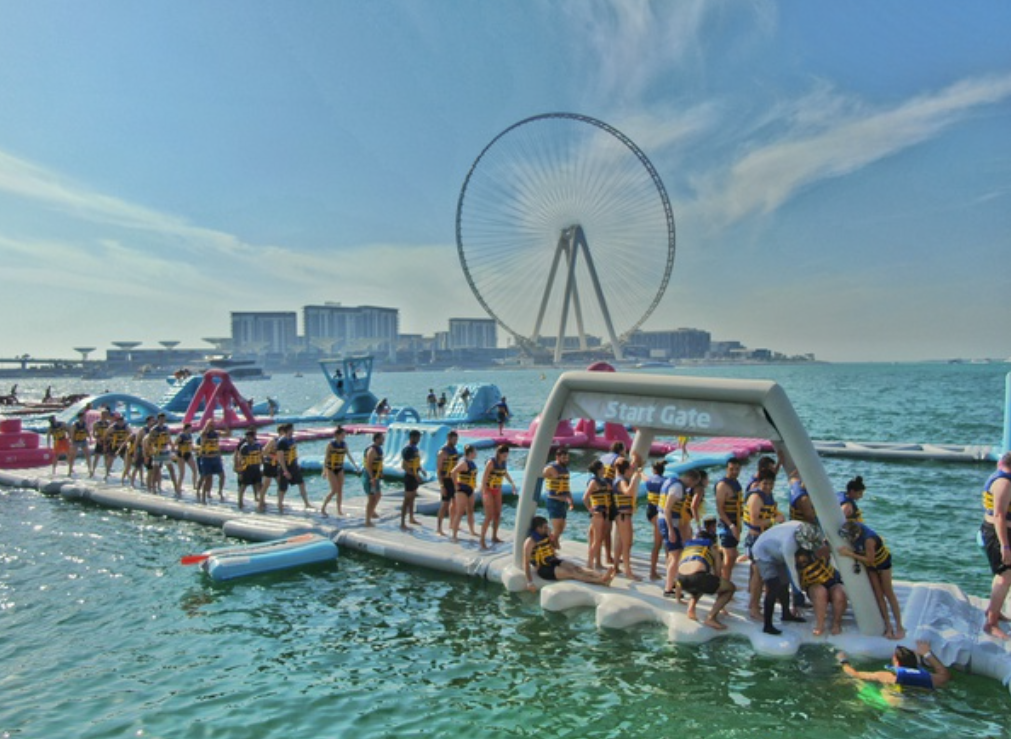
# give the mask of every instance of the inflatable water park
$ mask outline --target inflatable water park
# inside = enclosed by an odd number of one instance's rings
[[[50,474],[48,451],[20,427],[20,419],[4,419],[0,429],[0,484],[115,508],[137,510],[221,528],[225,535],[259,543],[252,546],[231,546],[192,555],[206,575],[218,581],[333,561],[342,547],[407,564],[496,582],[512,593],[528,589],[523,536],[502,529],[501,541],[485,549],[469,538],[455,543],[435,534],[430,525],[405,530],[400,527],[398,489],[384,496],[372,527],[365,527],[361,498],[344,501],[345,516],[324,518],[314,511],[289,511],[284,515],[240,510],[227,503],[196,504],[191,498],[149,494],[116,484]],[[515,532],[528,532],[537,509],[544,462],[569,429],[590,439],[590,427],[577,431],[570,419],[592,419],[607,439],[607,423],[626,430],[634,423],[628,442],[632,454],[646,459],[660,438],[729,439],[730,455],[746,440],[756,449],[772,448],[787,470],[795,470],[804,481],[833,557],[847,542],[839,532],[845,520],[816,448],[783,389],[776,382],[591,371],[562,373],[524,442],[529,444],[526,468],[518,478]],[[791,657],[805,644],[830,645],[856,655],[887,660],[896,643],[884,637],[885,624],[865,570],[845,577],[849,605],[841,634],[814,636],[809,625],[784,623],[780,634],[765,633],[761,623],[750,619],[740,594],[728,607],[722,632],[688,618],[684,610],[668,601],[655,583],[618,577],[608,587],[569,580],[548,582],[534,576],[541,606],[548,612],[591,607],[598,627],[626,629],[638,624],[657,624],[673,642],[696,643],[729,637],[745,638],[759,654]],[[966,671],[991,677],[1011,687],[1011,643],[982,632],[986,602],[946,583],[897,582],[895,586],[908,639],[928,639],[940,661]],[[228,390],[222,378],[203,397],[205,414],[223,406],[251,415]],[[429,429],[425,451],[428,458],[445,439],[449,426]],[[564,541],[558,553],[563,559],[584,559],[586,544]],[[735,567],[735,582],[743,595],[748,567]],[[796,543],[791,539],[782,545],[782,555],[791,562]],[[641,573],[648,564],[633,552],[632,563]],[[393,438],[411,425],[387,427]],[[357,375],[353,365],[339,367],[347,381],[346,369]],[[705,595],[699,607],[708,608],[713,600]],[[199,421],[192,404],[186,415]],[[1005,446],[1011,436],[1005,419]],[[1007,395],[1011,405],[1011,374]]]

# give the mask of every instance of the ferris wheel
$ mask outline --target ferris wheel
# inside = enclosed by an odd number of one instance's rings
[[[468,283],[483,308],[525,349],[543,351],[544,344],[553,348],[556,363],[566,350],[588,351],[597,340],[621,360],[623,345],[654,311],[668,285],[675,254],[674,218],[662,181],[647,157],[628,137],[604,122],[578,114],[552,113],[527,118],[500,132],[480,153],[468,172],[459,196],[456,221],[458,255]]]

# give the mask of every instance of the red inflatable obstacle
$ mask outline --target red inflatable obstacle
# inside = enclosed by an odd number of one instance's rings
[[[203,374],[203,380],[194,395],[183,418],[183,423],[193,423],[198,428],[202,428],[212,418],[228,428],[252,425],[256,422],[249,403],[236,389],[227,371],[212,368]],[[203,411],[199,421],[193,421],[203,404]],[[215,411],[221,409],[221,418],[215,417]]]
[[[0,468],[6,469],[36,467],[51,463],[53,458],[53,450],[47,447],[40,448],[41,436],[36,433],[22,430],[22,422],[20,418],[13,418],[0,421]]]

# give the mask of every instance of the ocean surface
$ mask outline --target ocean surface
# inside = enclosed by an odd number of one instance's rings
[[[702,646],[673,645],[659,625],[601,632],[588,609],[560,615],[542,612],[536,595],[507,593],[500,585],[437,573],[345,551],[335,564],[217,586],[178,559],[224,542],[219,530],[138,513],[119,512],[26,491],[0,490],[0,737],[651,737],[918,737],[1005,737],[1011,735],[1011,699],[1006,688],[989,679],[959,673],[949,689],[887,705],[876,692],[840,675],[831,647],[805,647],[795,660],[759,657],[744,640],[718,639]],[[1001,442],[1006,364],[813,364],[674,369],[676,374],[772,379],[782,384],[815,439],[990,444]],[[953,582],[970,594],[986,595],[991,578],[974,538],[981,514],[978,491],[993,465],[823,460],[838,487],[859,473],[869,487],[861,506],[867,521],[885,536],[894,555],[897,579]],[[526,426],[537,414],[558,371],[509,371],[376,374],[372,382],[376,395],[423,410],[429,387],[438,392],[457,382],[494,382],[508,397],[516,426]],[[322,376],[308,373],[239,385],[248,396],[277,396],[286,414],[307,408],[327,393]],[[21,397],[40,397],[49,383],[56,395],[113,388],[157,400],[164,388],[163,380],[21,381]],[[577,514],[568,525],[573,538],[585,537],[585,514]],[[321,478],[309,477],[310,496],[318,503],[326,492]],[[644,520],[637,523],[638,550],[651,541]],[[303,455],[314,453],[313,445],[299,445]],[[785,480],[776,495],[785,504]]]

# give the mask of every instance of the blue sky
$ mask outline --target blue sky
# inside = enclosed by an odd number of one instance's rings
[[[665,183],[677,221],[677,254],[670,286],[646,328],[699,327],[721,338],[839,361],[1011,356],[1011,291],[1006,269],[1011,241],[1011,4],[1002,1],[812,2],[387,1],[148,3],[0,0],[0,289],[11,315],[0,337],[0,355],[72,356],[71,346],[171,339],[199,347],[201,337],[228,335],[230,310],[293,310],[326,300],[398,306],[402,332],[433,333],[454,316],[482,316],[457,260],[454,228],[457,197],[471,163],[493,136],[525,117],[555,111],[583,113],[620,128],[647,154]]]

